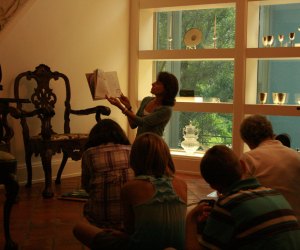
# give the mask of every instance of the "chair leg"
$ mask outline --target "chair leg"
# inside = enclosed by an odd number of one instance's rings
[[[57,173],[57,178],[56,176],[55,184],[61,184],[61,176],[65,166],[68,159],[68,154],[64,152],[63,151],[63,156],[61,164]]]
[[[25,158],[27,173],[27,182],[25,186],[26,187],[31,187],[32,185],[32,165],[31,161],[32,153],[27,151],[25,153]]]
[[[46,149],[45,152],[42,153],[41,156],[42,163],[45,177],[45,187],[43,191],[43,197],[46,198],[52,198],[54,195],[52,188],[52,168],[51,164],[52,154],[52,150],[50,149]]]
[[[12,208],[16,200],[18,193],[19,189],[19,185],[14,174],[10,174],[7,179],[5,183],[4,182],[6,193],[6,200],[4,206],[3,214],[4,218],[4,225],[5,245],[5,250],[14,250],[18,249],[18,245],[12,240],[10,233],[10,216]]]

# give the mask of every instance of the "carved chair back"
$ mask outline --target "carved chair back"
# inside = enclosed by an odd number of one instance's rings
[[[26,92],[30,93],[31,111],[28,106],[23,107],[21,102],[17,102],[17,111],[15,117],[20,119],[22,129],[25,152],[25,156],[27,171],[27,186],[31,186],[32,172],[31,156],[33,154],[41,156],[43,167],[45,174],[45,189],[43,193],[44,197],[52,197],[53,193],[51,189],[51,156],[57,153],[63,153],[62,161],[57,174],[56,183],[59,184],[61,175],[68,158],[75,160],[80,160],[88,137],[88,133],[71,133],[70,128],[70,114],[79,116],[95,114],[96,122],[101,121],[101,115],[110,115],[110,109],[105,106],[97,106],[79,110],[75,110],[71,108],[70,101],[71,97],[70,84],[68,77],[64,74],[56,71],[53,73],[47,65],[41,64],[33,71],[28,71],[20,74],[16,77],[14,87],[14,94],[15,98],[21,98]],[[33,135],[33,130],[36,129],[36,122],[27,123],[27,117],[38,117],[41,123],[41,128],[38,135]],[[62,111],[62,100],[58,100],[55,90],[59,89],[59,97],[63,95],[62,92],[65,92],[64,103],[64,108]],[[56,133],[51,126],[63,123],[63,133],[62,128]],[[56,115],[57,119],[53,123],[53,119],[56,113],[59,114],[63,113],[63,120],[61,115]],[[26,83],[26,89],[23,88]],[[30,125],[31,131],[28,130]]]
[[[33,71],[29,71],[22,73],[17,76],[15,80],[14,91],[15,98],[20,98],[21,91],[20,84],[20,80],[25,77],[29,80],[35,80],[36,86],[30,98],[31,103],[33,104],[36,110],[42,110],[37,115],[41,122],[41,134],[44,139],[49,139],[55,132],[53,131],[51,122],[53,117],[55,114],[55,106],[57,102],[57,97],[53,90],[50,86],[50,81],[53,80],[57,81],[59,78],[63,79],[64,86],[60,86],[65,89],[65,97],[64,104],[65,108],[64,115],[64,133],[66,134],[70,133],[70,100],[71,96],[70,85],[68,77],[64,74],[59,72],[52,72],[47,65],[41,64]],[[28,126],[26,122],[26,118],[22,118],[22,123],[23,129],[27,127],[28,131]],[[17,103],[17,108],[22,110],[22,103]]]

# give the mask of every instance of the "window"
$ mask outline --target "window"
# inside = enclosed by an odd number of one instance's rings
[[[172,49],[186,49],[183,40],[185,32],[192,28],[200,28],[205,39],[198,45],[196,49],[213,48],[214,18],[216,16],[218,31],[217,48],[234,48],[235,24],[235,8],[226,9],[201,10],[168,12],[157,12],[157,49],[170,49],[169,38],[172,37]],[[158,61],[156,65],[156,72],[167,70],[177,75],[180,82],[180,89],[193,90],[194,96],[203,97],[203,102],[209,102],[214,98],[223,102],[232,102],[233,95],[234,61],[182,61],[178,62]],[[172,120],[166,131],[165,138],[171,148],[180,149],[180,142],[182,138],[182,129],[191,121],[199,130],[199,141],[201,145],[199,151],[216,144],[232,145],[232,115],[215,113],[178,112]],[[259,103],[258,96],[260,92],[267,92],[267,103],[273,104],[272,93],[287,93],[286,104],[300,104],[300,84],[295,84],[300,78],[300,60],[258,60],[257,97],[256,103]],[[267,5],[260,7],[259,32],[261,37],[273,34],[273,42],[272,47],[286,47],[295,45],[300,39],[300,34],[293,40],[289,40],[289,32],[297,33],[300,15],[300,4],[289,4],[285,5]],[[300,145],[300,138],[296,135],[300,124],[300,119],[293,119],[294,117],[282,117],[269,117],[274,124],[274,133],[288,132],[295,139],[293,144]],[[284,36],[284,40],[280,42],[277,38],[279,34]],[[264,47],[261,39],[259,39],[260,46]],[[289,123],[289,130],[285,125]],[[176,129],[171,128],[176,125]]]
[[[223,8],[219,9],[207,9],[165,12],[156,12],[156,42],[155,46],[158,50],[167,49],[187,49],[184,41],[186,32],[188,32],[192,29],[198,29],[200,33],[195,35],[200,35],[200,42],[196,47],[197,49],[218,48],[233,48],[235,40],[235,8]],[[233,98],[234,60],[217,60],[211,61],[197,60],[195,61],[159,61],[155,62],[156,72],[163,71],[167,71],[171,72],[177,76],[179,80],[181,90],[192,91],[193,96],[200,97],[203,102],[232,102]],[[182,149],[180,145],[183,128],[191,122],[199,131],[199,141],[202,146],[198,149],[203,150],[217,143],[231,145],[232,143],[232,119],[231,115],[219,113],[178,112],[173,118],[165,133],[165,138],[169,146],[174,149]],[[216,42],[213,36],[217,36]],[[172,128],[176,125],[176,129]]]
[[[139,34],[132,33],[132,50],[131,77],[135,85],[133,100],[140,100],[149,93],[149,85],[159,71],[166,70],[175,74],[180,82],[180,89],[187,90],[178,95],[174,114],[164,136],[170,147],[176,150],[180,150],[180,144],[183,139],[182,128],[191,121],[199,130],[199,141],[202,145],[200,149],[205,149],[215,144],[222,144],[231,145],[234,151],[239,155],[245,150],[239,135],[239,126],[245,115],[258,113],[266,115],[272,121],[275,133],[281,133],[288,132],[292,138],[292,146],[296,149],[300,144],[297,132],[299,127],[300,103],[300,85],[298,81],[300,77],[300,34],[298,29],[300,17],[300,1],[291,0],[281,1],[277,0],[269,1],[250,0],[246,1],[234,0],[211,1],[201,0],[186,0],[172,2],[167,0],[134,0],[136,12],[132,24],[132,30],[139,30]],[[200,43],[196,45],[196,49],[187,46],[184,42],[186,32],[194,28],[200,30],[202,35]],[[284,105],[273,104],[272,94],[276,92],[288,93],[288,98]],[[272,48],[263,46],[262,36],[273,35],[273,40]],[[260,104],[258,97],[260,92],[268,92],[267,104]],[[290,31],[296,34],[291,47],[288,38]],[[281,44],[277,37],[280,33],[285,35],[285,39]],[[185,164],[187,159],[182,157],[181,163]],[[194,159],[190,157],[188,160],[191,165]]]
[[[216,36],[216,48],[233,48],[235,41],[235,8],[208,9],[191,10],[164,12],[156,12],[156,35],[157,39],[156,44],[156,49],[186,49],[184,42],[184,38],[187,31],[195,28],[200,30],[200,37],[201,42],[197,45],[197,49],[203,49],[214,48],[214,36]],[[171,46],[169,44],[171,38]]]
[[[290,105],[300,105],[300,60],[298,59],[291,60],[287,59],[272,59],[274,60],[260,59],[258,62],[257,93],[264,92],[268,93],[267,104],[273,104],[272,94],[280,92],[283,93],[287,93],[287,96],[285,104]],[[260,7],[260,24],[259,37],[270,35],[274,36],[274,41],[272,47],[278,48],[283,47],[300,46],[300,33],[298,29],[300,24],[299,22],[300,16],[300,3],[295,4],[273,5],[265,5]],[[269,116],[269,118],[272,122],[275,134],[284,133],[288,133],[292,139],[292,148],[299,148],[300,142],[299,132],[300,122],[300,117],[282,116]],[[290,41],[289,37],[289,33],[295,33],[295,39]],[[281,44],[278,39],[278,35],[283,35],[284,38]],[[260,39],[260,47],[263,47],[262,40]]]
[[[232,141],[232,114],[215,113],[191,112],[174,112],[171,120],[166,130],[164,137],[168,143],[170,148],[175,149],[182,149],[181,142],[184,140],[183,135],[183,128],[191,122],[192,122],[192,125],[196,127],[198,131],[198,140],[200,144],[199,150],[205,150],[214,145],[219,144],[223,144],[231,147]]]

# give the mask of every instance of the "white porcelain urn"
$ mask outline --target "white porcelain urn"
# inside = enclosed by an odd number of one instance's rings
[[[198,129],[194,126],[192,125],[191,120],[188,126],[187,124],[183,129],[183,136],[184,140],[181,142],[181,146],[185,151],[186,153],[190,155],[194,153],[199,148],[200,144],[197,139],[198,139]]]

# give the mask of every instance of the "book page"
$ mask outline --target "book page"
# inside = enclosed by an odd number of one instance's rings
[[[105,99],[105,96],[120,97],[121,93],[121,90],[119,84],[117,73],[116,71],[106,72],[100,69],[96,69],[93,73],[86,73],[86,76],[90,90],[93,100],[98,100]]]
[[[106,85],[108,93],[108,96],[116,97],[120,97],[121,93],[121,89],[120,88],[118,79],[116,70],[111,72],[106,72],[104,73],[106,81]]]
[[[109,96],[108,84],[109,84],[105,74],[104,71],[100,70],[101,69],[97,69],[94,71],[95,81],[95,88],[94,99],[97,100],[101,99],[105,99],[106,94],[107,95]]]

